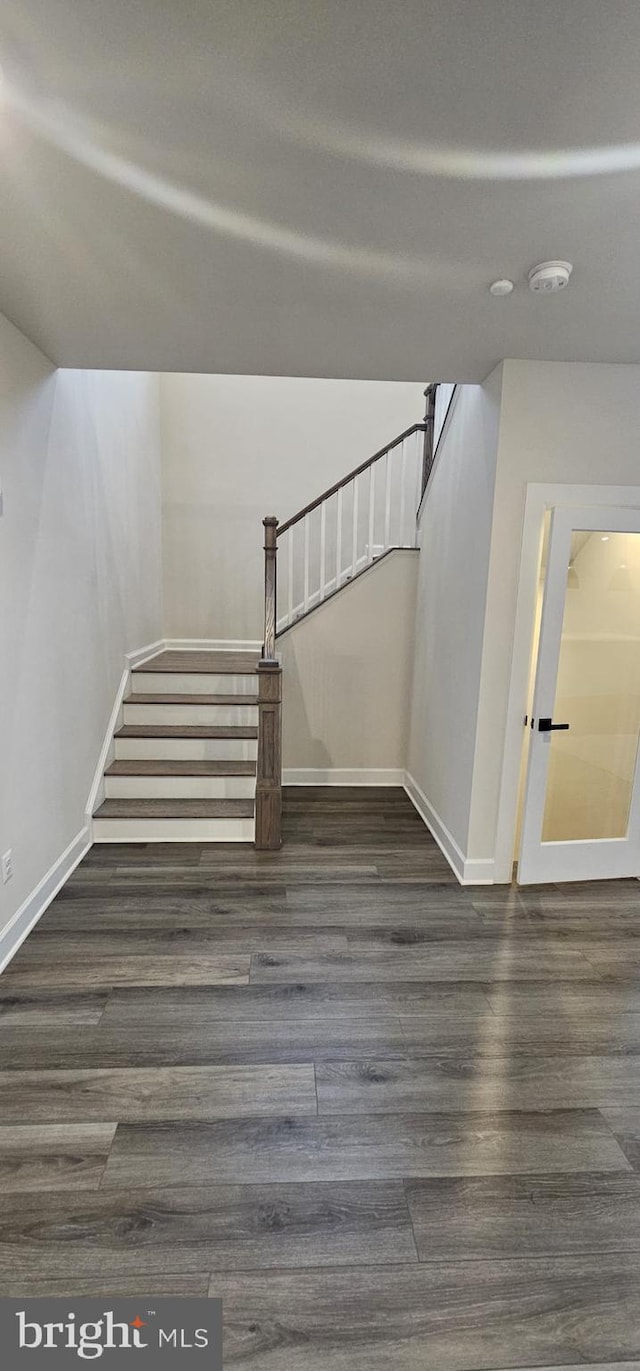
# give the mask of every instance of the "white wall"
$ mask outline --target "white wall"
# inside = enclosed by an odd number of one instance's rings
[[[262,518],[271,513],[283,521],[410,425],[421,420],[424,413],[423,387],[415,384],[262,377],[167,375],[160,380],[163,435],[163,515],[165,632],[167,637],[253,639],[262,638]]]
[[[55,371],[45,357],[0,315],[0,473],[5,511],[0,521],[0,622],[2,626],[0,684],[0,853],[12,848],[14,877],[0,889],[0,932],[84,825],[84,809],[124,662],[124,653],[158,638],[162,629],[160,483],[157,379],[145,374]]]
[[[603,487],[603,500],[607,499],[607,486],[640,486],[640,367],[628,365],[567,364],[508,361],[504,364],[493,534],[491,550],[471,808],[467,853],[474,859],[494,859],[505,744],[518,752],[521,735],[520,704],[507,731],[507,721],[524,512],[527,483],[595,484]],[[507,880],[510,855],[498,878]]]
[[[376,783],[400,778],[380,776],[381,772],[404,772],[407,753],[418,555],[410,551],[393,551],[278,639],[283,665],[283,760],[286,782],[305,780],[322,784],[327,772],[354,771],[351,780]],[[300,776],[307,769],[319,775]],[[340,775],[332,777],[338,781],[347,779]]]
[[[460,386],[438,453],[420,520],[420,551],[408,771],[427,802],[431,814],[461,852],[466,854],[473,773],[485,608],[491,537],[502,371],[498,367],[483,386]]]

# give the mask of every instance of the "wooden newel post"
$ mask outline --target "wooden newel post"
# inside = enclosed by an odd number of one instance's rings
[[[276,656],[276,602],[277,518],[270,516],[263,520],[265,531],[265,593],[263,654],[258,666],[258,745],[255,814],[255,845],[258,850],[275,850],[281,846],[282,780],[282,671]]]
[[[258,666],[258,691],[258,746],[255,815],[255,845],[258,850],[273,850],[281,847],[282,781],[282,672],[278,662],[268,663],[263,661]]]
[[[434,456],[435,411],[437,384],[431,383],[424,391],[426,406],[424,421],[425,426],[423,456],[422,493],[424,493],[430,474]]]
[[[278,521],[275,516],[267,516],[263,521],[265,532],[264,550],[265,554],[265,588],[263,662],[275,662],[277,563],[277,531]]]

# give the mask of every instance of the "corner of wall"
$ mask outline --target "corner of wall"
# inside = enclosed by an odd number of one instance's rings
[[[89,828],[86,824],[79,832],[0,932],[0,974],[4,971],[47,908],[91,847],[91,840]]]
[[[494,880],[494,863],[492,859],[473,859],[466,856],[410,772],[406,770],[404,780],[404,789],[426,826],[437,843],[461,885],[491,884]]]

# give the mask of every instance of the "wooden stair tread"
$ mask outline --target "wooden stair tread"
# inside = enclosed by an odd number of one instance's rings
[[[256,762],[240,760],[192,760],[152,759],[121,759],[113,761],[104,774],[108,776],[164,776],[217,777],[254,776],[256,772]]]
[[[158,819],[217,818],[254,818],[254,802],[250,799],[171,799],[111,798],[105,800],[94,815],[94,819],[133,819],[154,818]]]
[[[141,693],[132,693],[123,700],[124,705],[139,704],[160,705],[164,704],[207,705],[219,706],[238,705],[256,706],[258,702],[258,695],[226,694],[187,694],[159,693],[155,694]]]
[[[193,674],[198,673],[221,674],[254,674],[260,659],[258,652],[204,651],[163,651],[148,661],[133,668],[134,672],[152,673],[150,672]]]
[[[258,735],[258,728],[253,726],[173,725],[164,724],[154,725],[137,725],[125,724],[115,734],[115,738],[154,738],[239,739],[255,739]]]

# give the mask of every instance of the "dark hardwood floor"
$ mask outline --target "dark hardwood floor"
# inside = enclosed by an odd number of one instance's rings
[[[264,854],[245,846],[163,845],[93,848],[0,980],[0,1291],[4,1294],[218,1294],[224,1301],[226,1366],[256,1371],[432,1371],[640,1367],[640,886],[634,881],[534,888],[460,887],[401,790],[286,791],[284,849]]]

